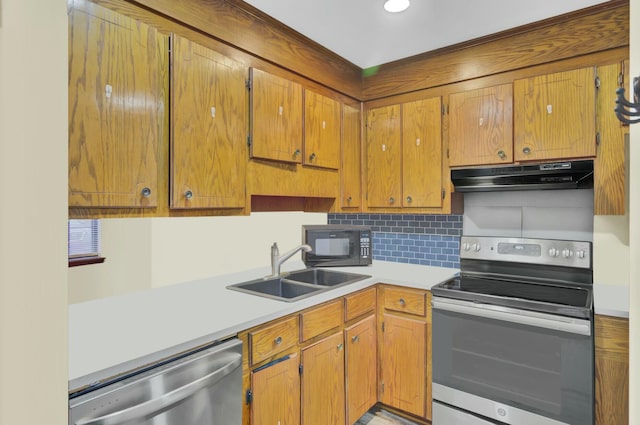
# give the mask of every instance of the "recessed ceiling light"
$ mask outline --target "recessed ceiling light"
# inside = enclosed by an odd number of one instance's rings
[[[384,9],[388,12],[395,13],[401,12],[407,9],[410,5],[410,0],[387,0],[384,5]]]

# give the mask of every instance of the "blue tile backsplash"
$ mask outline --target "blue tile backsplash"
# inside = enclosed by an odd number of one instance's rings
[[[463,224],[462,215],[392,214],[328,214],[328,224],[364,225],[371,227],[373,235],[373,258],[378,260],[455,268],[459,268],[459,243]]]

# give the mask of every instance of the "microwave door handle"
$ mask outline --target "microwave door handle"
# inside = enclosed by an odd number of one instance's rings
[[[432,308],[480,317],[543,328],[587,336],[591,336],[591,325],[589,320],[576,319],[542,313],[532,312],[506,307],[454,300],[444,300],[432,298]]]
[[[236,355],[234,359],[207,375],[169,392],[159,397],[125,409],[96,418],[82,419],[75,422],[75,425],[118,425],[132,421],[140,418],[152,416],[153,413],[163,411],[185,399],[191,396],[201,389],[211,386],[241,366],[242,359],[242,355]]]

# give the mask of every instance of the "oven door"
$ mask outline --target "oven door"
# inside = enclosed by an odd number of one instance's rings
[[[433,399],[503,423],[522,425],[535,424],[593,424],[594,360],[592,321],[439,297],[433,297]],[[434,425],[445,425],[438,423],[434,420]]]

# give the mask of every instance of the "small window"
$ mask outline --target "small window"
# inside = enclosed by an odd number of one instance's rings
[[[100,224],[99,220],[89,219],[84,219],[80,220],[69,220],[68,225],[68,247],[69,267],[74,266],[87,264],[100,263],[104,261],[104,258],[100,256]]]

